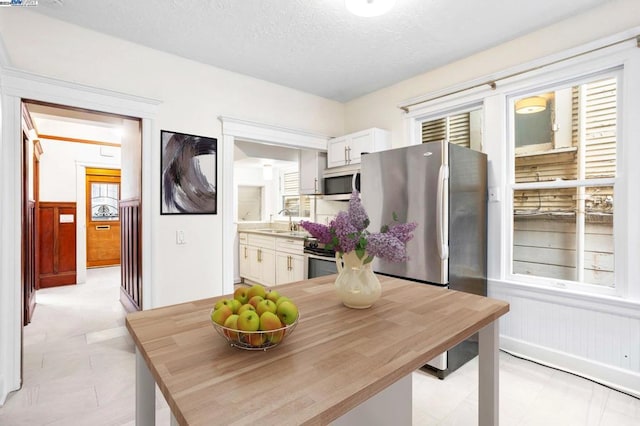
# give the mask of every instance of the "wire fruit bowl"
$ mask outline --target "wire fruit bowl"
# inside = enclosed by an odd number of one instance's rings
[[[280,328],[266,331],[243,331],[223,326],[211,321],[212,324],[218,333],[229,342],[230,346],[246,350],[260,350],[265,351],[278,345],[284,341],[285,337],[291,334],[297,325],[300,318],[300,313],[292,324],[284,326]]]

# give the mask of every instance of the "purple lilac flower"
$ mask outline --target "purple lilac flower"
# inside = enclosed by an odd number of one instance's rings
[[[389,228],[387,232],[395,237],[403,243],[407,242],[413,238],[413,234],[411,234],[418,225],[414,222],[409,223],[403,223],[392,225]]]
[[[318,242],[325,244],[329,244],[331,242],[332,238],[331,232],[328,226],[321,224],[308,221],[301,221],[300,226],[307,231],[314,237],[318,239]]]
[[[348,212],[350,220],[353,226],[360,232],[364,230],[368,227],[369,223],[369,219],[367,214],[361,202],[358,191],[353,191],[350,198]]]
[[[375,256],[390,262],[402,262],[408,260],[405,243],[400,240],[389,232],[384,233],[379,233],[369,234],[367,241],[367,253],[371,256]]]
[[[337,239],[337,244],[333,247],[337,250],[344,252],[348,252],[354,250],[359,239],[360,232],[352,223],[349,213],[341,211],[331,223],[330,228]]]

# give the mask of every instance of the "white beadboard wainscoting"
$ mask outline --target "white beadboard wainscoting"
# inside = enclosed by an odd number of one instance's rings
[[[493,280],[489,280],[489,296],[510,302],[510,312],[500,319],[500,347],[508,352],[585,377],[636,396],[640,396],[640,303],[609,297],[595,296]]]

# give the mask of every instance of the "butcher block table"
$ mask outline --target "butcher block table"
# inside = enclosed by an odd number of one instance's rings
[[[223,297],[205,299],[131,314],[126,317],[126,325],[136,345],[136,426],[155,424],[155,383],[160,388],[172,412],[172,423],[183,425],[243,425],[266,424],[291,425],[311,424],[316,425],[337,424],[396,425],[411,425],[411,373],[436,356],[479,331],[479,425],[498,425],[498,318],[508,312],[510,306],[506,302],[379,275],[383,296],[370,309],[358,310],[344,307],[334,294],[334,275],[275,287],[280,293],[292,299],[299,308],[301,317],[296,329],[278,346],[265,351],[247,351],[232,347],[214,329],[208,316],[215,302]]]

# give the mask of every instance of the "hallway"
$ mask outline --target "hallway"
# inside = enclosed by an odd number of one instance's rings
[[[119,301],[120,267],[88,269],[87,283],[39,290],[36,294],[36,307],[32,323],[24,328],[24,349],[23,386],[21,390],[10,395],[4,406],[0,408],[0,424],[9,426],[28,425],[134,425],[135,377],[134,346],[124,324],[125,311]],[[158,424],[169,424],[168,407],[158,391]]]

